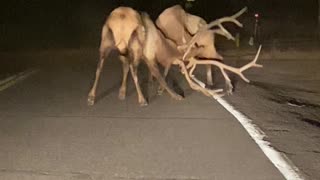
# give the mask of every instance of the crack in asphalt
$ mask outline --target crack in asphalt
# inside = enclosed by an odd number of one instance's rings
[[[0,173],[20,174],[31,175],[51,176],[58,177],[66,177],[79,178],[84,179],[84,178],[89,180],[93,180],[95,179],[91,175],[87,173],[77,172],[63,172],[45,171],[28,170],[24,170],[8,169],[0,169]]]
[[[180,177],[174,178],[170,177],[166,178],[168,177],[130,177],[120,176],[116,176],[117,179],[122,180],[120,179],[129,180],[127,179],[132,180],[203,180],[205,179],[190,177],[191,178],[185,177]]]
[[[79,179],[80,180],[95,180],[103,178],[107,178],[101,173],[94,173],[88,174],[90,173],[76,172],[61,172],[47,171],[27,170],[6,169],[0,169],[0,173],[19,174],[31,175],[34,176],[34,175],[45,176],[61,177],[70,178],[75,180]],[[206,179],[195,177],[166,177],[146,176],[124,176],[116,174],[112,177],[121,180],[204,180]]]

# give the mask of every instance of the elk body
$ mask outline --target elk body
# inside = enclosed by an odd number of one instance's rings
[[[100,50],[99,48],[100,57],[97,68],[94,82],[88,96],[88,105],[93,105],[95,101],[96,91],[103,66],[105,60],[108,56],[111,50],[116,49],[119,53],[119,58],[122,62],[123,76],[122,83],[119,92],[119,99],[123,100],[126,96],[126,88],[128,72],[130,71],[133,78],[138,95],[138,100],[139,104],[143,106],[148,104],[146,100],[142,93],[137,74],[137,68],[143,58],[144,60],[143,52],[143,48],[145,41],[145,35],[144,26],[139,13],[133,9],[129,7],[119,7],[114,9],[107,18],[105,23],[103,26],[101,35]],[[147,64],[150,70],[152,75],[156,77],[162,87],[166,89],[173,98],[178,99],[182,99],[182,97],[174,92],[169,88],[164,80],[160,74],[156,66],[148,62]]]

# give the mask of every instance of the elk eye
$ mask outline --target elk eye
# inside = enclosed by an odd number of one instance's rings
[[[198,48],[205,47],[203,45],[199,45],[198,43],[195,43],[195,47]]]

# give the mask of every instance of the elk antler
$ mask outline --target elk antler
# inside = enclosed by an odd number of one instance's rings
[[[208,65],[208,64],[217,66],[221,71],[226,81],[227,91],[229,93],[233,92],[232,91],[233,85],[232,87],[231,81],[225,70],[232,72],[240,76],[240,78],[241,78],[248,83],[250,82],[250,80],[246,78],[243,74],[244,71],[252,67],[258,67],[260,68],[264,66],[256,63],[260,54],[262,46],[260,45],[256,55],[254,59],[252,61],[245,65],[239,68],[234,68],[236,67],[229,66],[218,61],[210,60],[197,60],[193,58],[190,62],[191,64],[192,62],[192,68],[189,72],[189,76],[192,77],[193,77],[192,73],[195,68],[195,66],[199,64],[203,64]]]
[[[190,77],[186,67],[184,63],[179,59],[177,59],[172,63],[180,66],[180,70],[181,72],[185,77],[187,81],[191,88],[198,91],[203,93],[203,94],[207,96],[212,97],[215,99],[216,99],[223,96],[225,94],[221,93],[224,90],[222,89],[211,90],[206,88],[205,87],[201,81],[200,81],[194,77]],[[192,81],[193,80],[195,81]]]
[[[243,27],[242,23],[239,22],[236,18],[237,18],[243,14],[243,13],[247,11],[247,7],[245,7],[235,14],[229,17],[224,17],[211,22],[204,28],[209,29],[210,29],[215,26],[218,26],[223,32],[228,39],[230,39],[234,40],[234,37],[223,27],[222,23],[225,22],[232,22],[236,24],[237,26],[242,27]]]
[[[187,48],[183,56],[183,60],[185,60],[191,49],[198,39],[200,36],[201,38],[202,33],[209,30],[215,26],[217,26],[221,29],[218,29],[210,30],[214,33],[216,33],[226,37],[228,39],[235,40],[235,38],[223,27],[222,23],[227,22],[232,22],[236,24],[237,26],[242,27],[244,26],[235,18],[237,18],[245,12],[247,11],[247,7],[245,7],[235,14],[231,16],[218,19],[211,22],[199,30],[192,38],[186,46]]]

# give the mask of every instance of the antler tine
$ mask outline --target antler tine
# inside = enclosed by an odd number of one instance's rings
[[[219,34],[224,36],[228,39],[231,40],[229,39],[234,40],[235,40],[234,36],[230,33],[220,24],[218,25],[222,32],[223,33],[218,33]],[[213,32],[216,32],[217,33],[216,29],[215,31],[214,29]]]
[[[185,77],[187,81],[191,88],[198,91],[203,93],[204,95],[215,98],[215,99],[224,95],[220,93],[224,90],[220,89],[211,90],[204,87],[206,86],[201,82],[201,81],[197,79],[193,76],[190,77],[190,76],[185,65],[181,60],[178,59],[174,61],[174,65],[175,64],[180,66],[180,70]]]
[[[192,62],[196,65],[197,64],[208,65],[208,64],[217,66],[222,72],[224,74],[226,81],[230,81],[227,79],[229,79],[225,72],[224,71],[226,70],[234,73],[238,75],[245,81],[249,83],[250,81],[250,80],[246,78],[243,74],[243,70],[244,71],[252,67],[264,67],[261,65],[256,63],[260,54],[262,46],[260,44],[260,46],[255,57],[252,61],[245,65],[240,68],[237,68],[230,66],[227,65],[217,61],[207,60],[195,60]]]
[[[233,15],[232,16],[220,18],[211,22],[205,27],[203,28],[210,29],[215,26],[219,24],[223,24],[221,23],[225,22],[229,21],[234,23],[238,26],[241,27],[243,26],[242,23],[239,22],[236,18],[237,18],[243,14],[243,13],[247,11],[247,9],[249,8],[245,7],[244,8],[240,10],[240,11]]]
[[[224,17],[211,22],[199,30],[192,38],[187,45],[188,47],[186,51],[183,56],[183,60],[185,60],[187,55],[188,55],[193,45],[199,37],[201,33],[205,31],[210,29],[215,26],[218,25],[222,32],[223,33],[218,33],[220,34],[228,38],[228,39],[235,40],[235,38],[223,27],[222,23],[227,21],[235,23],[237,26],[241,27],[243,26],[236,18],[243,14],[243,13],[247,11],[248,8],[246,7],[240,10],[240,11],[233,15],[228,17]]]
[[[186,58],[186,57],[189,53],[193,45],[200,36],[203,31],[204,30],[198,30],[200,31],[196,33],[189,42],[187,46],[188,47],[186,51],[183,56],[182,60],[184,61]]]
[[[260,54],[260,53],[262,46],[263,45],[260,45],[256,55],[254,59],[254,60],[240,68],[240,72],[242,72],[250,68],[251,67],[259,67],[259,68],[263,67],[263,65],[257,64],[256,63]]]
[[[242,14],[248,10],[248,9],[249,8],[245,7],[238,12],[232,16],[231,17],[233,18],[237,18],[242,15]]]

